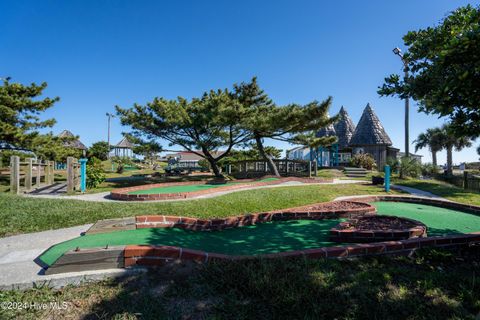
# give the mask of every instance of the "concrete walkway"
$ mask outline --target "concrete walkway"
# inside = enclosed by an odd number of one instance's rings
[[[440,199],[448,201],[448,200],[432,193],[414,188],[405,186],[397,185],[391,185],[391,189],[403,191],[415,196],[423,197]]]
[[[110,277],[121,276],[133,272],[138,272],[138,270],[114,269],[68,273],[49,275],[43,275],[43,268],[33,261],[40,255],[40,254],[53,245],[79,236],[89,228],[91,224],[74,227],[19,235],[4,238],[0,238],[0,290],[17,289],[26,289],[36,286],[48,285],[56,288],[64,286],[67,284],[78,284],[85,281],[98,280]]]
[[[233,190],[221,191],[184,199],[162,200],[154,200],[146,202],[142,201],[127,201],[115,200],[110,198],[110,192],[103,192],[91,194],[71,195],[49,193],[26,194],[23,196],[39,198],[60,199],[68,199],[98,202],[106,202],[141,203],[163,202],[182,201],[186,201],[200,199],[211,198],[220,196],[231,193],[250,190],[291,186],[327,185],[338,184],[364,183],[368,181],[356,180],[348,180],[334,179],[333,182],[321,183],[308,183],[308,184],[296,181],[291,181],[279,184],[254,187]]]

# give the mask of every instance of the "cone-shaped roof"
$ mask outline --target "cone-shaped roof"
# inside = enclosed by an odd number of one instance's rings
[[[125,136],[120,142],[115,145],[115,147],[122,148],[126,148],[130,149],[134,147],[134,144],[129,141]]]
[[[67,141],[64,142],[64,146],[78,149],[82,150],[86,150],[87,148],[80,140],[76,139],[75,140]],[[73,133],[68,130],[63,130],[58,136],[58,137],[63,138],[74,138],[75,136]]]
[[[393,145],[391,140],[385,131],[380,121],[369,104],[367,104],[359,121],[352,137],[349,144],[353,146],[358,145]]]
[[[336,135],[335,129],[333,125],[334,124],[331,124],[327,126],[323,128],[322,128],[316,133],[316,137],[337,136]]]
[[[355,130],[355,126],[352,120],[342,105],[339,114],[339,120],[334,124],[334,128],[338,139],[338,143],[340,148],[344,148],[348,146]]]

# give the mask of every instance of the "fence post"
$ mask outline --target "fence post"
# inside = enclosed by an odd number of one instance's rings
[[[312,161],[307,162],[309,163],[308,166],[308,174],[310,178],[312,175]]]
[[[466,171],[463,172],[464,177],[462,178],[464,178],[464,182],[463,185],[464,189],[468,189],[468,172]]]
[[[313,161],[314,169],[314,174],[316,178],[318,174],[318,167],[316,159]]]
[[[36,188],[40,188],[41,180],[41,160],[37,159],[36,162],[36,180],[35,186]]]
[[[81,171],[81,177],[80,188],[82,193],[84,193],[86,190],[86,170],[86,164],[88,160],[89,159],[81,158],[83,159],[79,159]]]
[[[20,158],[17,156],[11,156],[10,167],[10,192],[15,194],[19,194],[20,192]]]
[[[72,157],[67,157],[67,193],[72,193],[74,190],[74,173],[73,162],[74,158]]]
[[[385,168],[385,178],[384,176],[385,191],[388,192],[390,191],[390,167],[389,165],[385,165],[384,170]]]
[[[33,170],[32,172],[33,164],[33,159],[31,158],[27,158],[26,161],[27,165],[25,171],[25,187],[26,191],[30,191],[32,188]]]

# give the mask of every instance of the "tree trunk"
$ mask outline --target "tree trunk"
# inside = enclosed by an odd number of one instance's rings
[[[222,173],[221,173],[216,161],[213,157],[206,157],[205,159],[208,161],[214,173],[215,177],[219,178],[223,178],[223,177]]]
[[[276,176],[280,177],[280,174],[276,165],[271,157],[267,154],[266,153],[264,149],[263,144],[261,137],[255,135],[255,139],[258,150],[261,156],[263,157],[267,164],[271,173]]]
[[[432,163],[435,168],[437,167],[437,153],[436,151],[432,151]]]
[[[452,163],[453,163],[452,156],[452,151],[453,147],[452,146],[448,146],[447,149],[447,175],[451,176],[452,174],[453,176],[453,172]]]

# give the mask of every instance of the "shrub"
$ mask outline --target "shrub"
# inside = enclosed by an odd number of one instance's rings
[[[430,163],[426,163],[428,164],[423,164],[421,167],[421,172],[423,176],[434,176],[439,173],[438,167],[437,167]]]
[[[113,163],[117,165],[116,172],[121,174],[122,173],[124,172],[124,169],[126,165],[132,165],[133,163],[131,159],[127,157],[120,157],[116,156],[111,159],[112,163]]]
[[[96,188],[96,187],[104,181],[105,181],[105,175],[103,171],[102,164],[100,160],[94,157],[93,157],[88,161],[87,166],[87,179],[86,184],[88,189]]]
[[[408,157],[402,157],[400,160],[399,165],[399,169],[400,179],[405,179],[403,178],[410,177],[415,178],[419,177],[422,171],[422,167],[420,163],[414,158]]]
[[[355,154],[350,160],[350,165],[356,167],[363,168],[369,170],[376,168],[376,164],[374,159],[372,155],[368,154]]]

